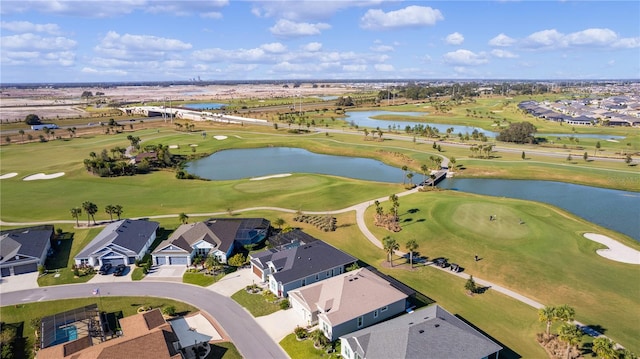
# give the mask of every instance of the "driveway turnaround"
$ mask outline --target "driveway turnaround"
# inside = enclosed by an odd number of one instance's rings
[[[214,317],[228,335],[243,357],[249,359],[288,358],[288,356],[281,348],[265,331],[246,310],[230,299],[205,288],[185,284],[162,282],[141,281],[137,282],[102,283],[65,285],[2,293],[2,306],[42,301],[91,297],[94,289],[99,288],[100,296],[146,296],[161,297],[178,300],[192,305]]]

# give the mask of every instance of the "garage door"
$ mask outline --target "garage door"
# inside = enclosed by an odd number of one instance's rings
[[[159,257],[155,257],[155,261],[157,265],[162,265],[166,264],[166,257],[164,256],[157,256]]]
[[[110,264],[113,266],[115,266],[119,264],[126,264],[124,258],[110,258],[108,259],[102,259],[102,264]]]
[[[25,273],[29,273],[37,271],[37,263],[32,263],[30,264],[20,265],[14,267],[14,274],[16,275]]]
[[[187,257],[170,257],[170,263],[168,264],[177,265],[187,265],[188,261],[187,262]]]
[[[3,277],[10,276],[10,269],[8,268],[1,268],[0,271],[1,276]]]

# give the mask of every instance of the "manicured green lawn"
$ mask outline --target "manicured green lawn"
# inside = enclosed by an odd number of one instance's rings
[[[153,308],[161,308],[164,306],[175,306],[176,312],[182,315],[197,311],[199,309],[184,303],[163,298],[143,297],[103,297],[99,298],[91,297],[89,298],[57,300],[58,301],[35,302],[11,306],[0,307],[0,318],[2,318],[2,322],[10,324],[17,323],[24,323],[22,336],[27,338],[27,343],[33,343],[35,329],[30,324],[32,320],[92,304],[98,304],[100,310],[109,313],[115,313],[119,317],[126,317],[137,313],[137,309],[141,306],[149,306]]]
[[[307,339],[302,341],[298,341],[295,334],[290,334],[280,341],[280,345],[287,353],[292,359],[322,358],[339,358],[339,353],[334,353],[328,354],[323,350],[319,350],[314,347],[312,339]]]
[[[438,191],[400,198],[402,231],[392,234],[381,228],[369,226],[379,239],[389,234],[399,242],[402,251],[406,251],[404,245],[410,239],[418,240],[420,254],[429,258],[444,257],[464,267],[466,272],[506,287],[547,305],[568,304],[576,309],[578,320],[586,324],[597,325],[607,329],[607,335],[636,351],[640,348],[637,333],[638,314],[630,315],[629,308],[637,308],[640,291],[640,267],[612,261],[595,254],[595,250],[604,247],[584,238],[581,234],[588,232],[605,234],[635,248],[640,248],[637,242],[632,239],[576,218],[551,206],[518,200],[464,194],[453,191]],[[428,269],[419,267],[411,273],[418,275]],[[367,218],[373,218],[374,208],[369,208]],[[497,215],[497,220],[489,221],[489,215]],[[413,282],[411,275],[402,281]],[[482,259],[477,262],[473,261],[476,254]],[[398,264],[405,260],[395,259]],[[393,272],[405,273],[402,269]]]
[[[185,272],[183,276],[183,283],[193,284],[199,286],[206,287],[211,285],[220,279],[226,274],[220,273],[214,276],[203,273],[195,273]]]
[[[138,281],[143,279],[145,276],[144,272],[142,267],[135,267],[134,265],[133,271],[131,275],[131,279],[134,281]]]
[[[246,290],[242,289],[231,296],[231,298],[237,302],[243,307],[247,309],[254,317],[258,317],[274,313],[280,309],[279,305],[275,303],[267,301],[262,293],[252,294],[248,293]]]

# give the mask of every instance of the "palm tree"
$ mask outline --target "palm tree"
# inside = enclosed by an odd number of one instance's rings
[[[435,184],[436,175],[434,174],[430,174],[430,176],[429,176],[432,181],[431,184],[432,188]]]
[[[409,172],[406,176],[409,181],[411,186],[413,185],[412,181],[413,175],[414,177],[413,173]]]
[[[392,257],[396,250],[400,249],[399,248],[397,241],[390,236],[387,236],[383,238],[383,242],[384,250],[386,251],[387,255],[388,262],[390,262],[391,266],[393,266]]]
[[[556,319],[566,322],[569,322],[574,320],[575,316],[575,309],[565,304],[564,305],[557,307],[555,313]]]
[[[80,226],[78,221],[80,216],[82,212],[82,209],[78,207],[75,207],[70,210],[71,215],[75,220],[76,218],[76,227]]]
[[[120,205],[116,205],[115,204],[113,213],[117,215],[119,221],[121,219],[120,217],[123,212],[123,207]]]
[[[592,350],[599,358],[606,359],[618,359],[618,354],[615,347],[615,343],[608,338],[604,337],[598,337],[593,340],[593,345]]]
[[[96,224],[94,215],[97,213],[98,209],[97,205],[95,203],[88,201],[86,201],[82,203],[82,207],[87,214],[88,218],[88,227],[90,224],[89,219],[92,218],[95,226],[95,224]]]
[[[110,215],[110,221],[113,221],[113,215],[115,212],[115,207],[113,205],[109,204],[105,206],[105,212]]]
[[[423,174],[423,183],[426,183],[426,179],[427,173],[429,170],[428,166],[426,164],[422,164],[420,168]]]
[[[21,135],[21,142],[24,142],[24,137],[25,131],[21,129],[17,132]]]
[[[187,224],[188,222],[189,216],[183,212],[179,214],[178,218],[182,224]]]
[[[571,348],[575,346],[580,343],[583,333],[575,324],[565,323],[560,327],[558,332],[559,336],[559,339],[567,344],[566,358],[569,359],[570,355]]]
[[[408,169],[408,168],[405,164],[403,167],[402,165],[403,177],[403,184],[405,184],[406,175],[405,175]]]
[[[410,263],[412,269],[413,267],[413,254],[415,250],[419,247],[419,245],[415,239],[410,239],[406,244],[405,246],[408,251],[409,251],[410,257]]]
[[[539,309],[538,313],[539,321],[542,322],[546,322],[546,332],[547,336],[549,336],[552,323],[556,318],[556,308],[552,306],[548,306],[543,308]]]
[[[321,347],[325,345],[327,340],[324,334],[321,329],[317,329],[310,333],[310,337],[313,341],[314,343],[314,347],[320,348]]]
[[[279,228],[280,230],[285,223],[285,220],[279,217],[280,218],[276,218],[273,223],[277,226],[278,226],[278,230]]]

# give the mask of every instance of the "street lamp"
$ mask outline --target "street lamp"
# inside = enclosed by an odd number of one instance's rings
[[[169,105],[170,115],[170,121],[171,125],[173,123],[172,110],[171,98],[167,96],[165,96],[163,100],[164,108],[163,116],[165,120],[165,124],[166,122],[166,101],[168,98],[169,102],[170,106]]]

